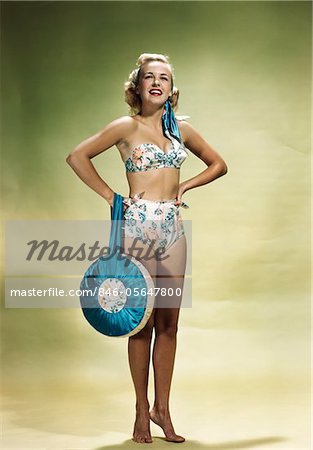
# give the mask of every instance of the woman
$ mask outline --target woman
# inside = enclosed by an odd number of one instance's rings
[[[102,130],[80,143],[68,156],[66,160],[79,177],[92,189],[100,195],[112,206],[114,197],[114,190],[110,188],[98,174],[91,162],[92,158],[115,145],[118,149],[125,165],[127,178],[129,185],[129,197],[124,197],[124,247],[127,254],[134,239],[145,250],[149,244],[155,251],[155,257],[141,261],[149,271],[157,287],[174,288],[174,292],[182,292],[175,288],[183,288],[186,259],[186,239],[179,207],[188,207],[181,199],[186,191],[213,181],[227,172],[227,165],[221,157],[187,121],[176,119],[173,112],[177,107],[179,92],[174,85],[173,69],[166,55],[143,53],[138,59],[137,68],[132,71],[125,85],[125,99],[129,106],[131,114],[114,120]],[[136,394],[136,417],[133,434],[133,440],[141,443],[151,443],[150,420],[157,424],[163,429],[167,441],[184,442],[185,438],[175,433],[169,410],[169,396],[175,357],[177,328],[180,308],[181,295],[172,296],[156,296],[155,307],[145,327],[138,333],[130,337],[128,342],[129,364]],[[203,161],[208,166],[201,173],[188,180],[180,182],[180,167],[188,155],[186,148]],[[151,340],[154,328],[155,332],[153,351],[153,360],[155,396],[153,408],[149,411],[150,407],[147,395]],[[160,248],[163,252],[160,258]]]

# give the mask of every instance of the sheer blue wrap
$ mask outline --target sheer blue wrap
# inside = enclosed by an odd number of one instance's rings
[[[162,117],[162,125],[163,133],[166,137],[166,132],[170,132],[168,133],[173,137],[180,143],[182,143],[182,140],[180,132],[178,127],[173,109],[171,103],[169,99],[166,100],[164,107],[164,111]]]

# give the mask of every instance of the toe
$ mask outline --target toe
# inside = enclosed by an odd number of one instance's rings
[[[185,438],[181,436],[177,435],[173,435],[175,436],[170,436],[169,438],[169,436],[165,439],[171,442],[184,442],[185,440]]]

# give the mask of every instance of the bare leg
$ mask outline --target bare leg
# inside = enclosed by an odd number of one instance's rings
[[[149,404],[147,396],[150,358],[150,348],[154,323],[154,309],[148,321],[142,330],[128,339],[128,350],[129,364],[136,395],[136,416],[133,433],[133,441],[141,443],[152,443],[150,428]],[[145,261],[144,259],[140,261],[150,272],[152,279],[156,271],[156,259]],[[132,241],[125,238],[125,250],[129,248]],[[137,243],[136,248],[141,247],[141,243]],[[126,254],[131,254],[128,250]]]
[[[150,356],[150,346],[153,328],[154,310],[147,324],[140,332],[129,338],[128,345],[129,364],[136,394],[136,418],[133,433],[133,440],[137,442],[146,443],[152,442],[150,430],[149,418],[149,404],[147,394],[149,370]]]
[[[154,405],[150,413],[151,420],[160,426],[163,430],[167,440],[174,442],[184,442],[185,438],[176,434],[171,419],[169,409],[169,404],[170,390],[176,350],[176,340],[181,299],[181,296],[172,297],[168,296],[164,297],[160,295],[160,300],[156,305],[154,321],[155,329],[155,339],[153,351],[153,362],[155,382],[155,398]],[[179,287],[182,292],[184,280],[183,275],[185,271],[186,241],[184,236],[170,248],[171,257],[164,261],[161,269],[162,275],[167,275],[167,278],[160,278],[158,281],[158,287],[171,288],[175,289]],[[159,307],[159,305],[165,306],[165,301],[171,306],[170,301],[174,307]]]

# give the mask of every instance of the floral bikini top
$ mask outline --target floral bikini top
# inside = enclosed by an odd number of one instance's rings
[[[155,144],[147,143],[143,143],[138,145],[131,151],[131,155],[124,161],[126,172],[140,172],[152,169],[165,168],[173,168],[180,169],[182,164],[188,156],[185,145],[175,140],[166,129],[165,134],[171,141],[170,151],[165,152]]]

